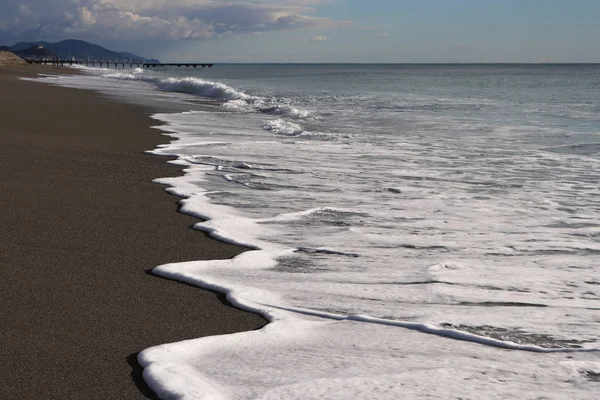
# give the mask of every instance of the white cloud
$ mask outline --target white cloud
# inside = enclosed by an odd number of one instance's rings
[[[329,38],[326,36],[314,36],[309,39],[309,41],[314,42],[326,41]]]
[[[99,38],[105,40],[136,40],[148,38],[172,39],[207,38],[228,34],[253,34],[271,31],[298,29],[328,29],[348,26],[350,21],[336,21],[314,15],[316,10],[312,5],[319,3],[318,0],[263,1],[259,3],[250,1],[190,0],[26,0],[19,1],[8,0],[0,0],[0,35],[17,37],[22,36],[53,37]]]
[[[389,35],[389,33],[380,33],[375,36],[379,37],[388,37]]]

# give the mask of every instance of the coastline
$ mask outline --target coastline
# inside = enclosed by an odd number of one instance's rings
[[[0,373],[8,384],[0,386],[0,398],[153,398],[143,383],[136,357],[138,352],[152,346],[194,338],[258,329],[266,323],[262,318],[226,305],[224,296],[150,275],[149,270],[164,263],[233,257],[245,249],[223,243],[188,228],[197,219],[175,212],[178,198],[165,193],[152,179],[177,175],[181,168],[166,163],[167,159],[142,153],[168,140],[150,126],[155,124],[144,107],[118,102],[93,92],[18,80],[19,76],[35,76],[37,72],[59,73],[67,71],[46,67],[0,68],[0,135],[3,144],[0,153],[3,216],[0,260],[0,299],[2,303],[0,337],[5,338],[0,355]]]

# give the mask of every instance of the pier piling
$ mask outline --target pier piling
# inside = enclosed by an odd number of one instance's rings
[[[70,66],[75,65],[92,65],[94,68],[97,62],[101,68],[106,64],[106,68],[110,68],[113,63],[116,69],[120,65],[124,68],[126,68],[126,64],[129,64],[129,68],[133,68],[134,65],[139,68],[140,66],[144,68],[169,67],[184,67],[188,68],[192,67],[195,68],[199,67],[206,68],[204,67],[212,68],[214,64],[210,63],[147,63],[131,62],[127,63],[123,61],[104,61],[64,60],[56,59],[26,59],[24,60],[31,64],[50,64],[58,66],[65,66],[66,63]]]

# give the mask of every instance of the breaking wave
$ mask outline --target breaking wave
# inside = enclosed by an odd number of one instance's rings
[[[220,100],[251,99],[252,97],[245,93],[222,83],[209,81],[192,77],[176,78],[172,77],[164,78],[138,73],[141,71],[134,71],[134,73],[120,73],[103,75],[107,78],[123,80],[147,82],[153,84],[159,89],[163,91],[191,94]]]
[[[294,122],[283,120],[285,119],[276,119],[274,120],[265,121],[263,125],[263,129],[277,134],[288,136],[298,136],[304,134],[306,131],[298,124]]]
[[[312,116],[310,112],[290,105],[288,99],[265,98],[258,96],[253,96],[222,83],[205,80],[199,78],[189,77],[178,78],[174,77],[163,78],[156,76],[144,74],[144,69],[136,69],[131,73],[116,73],[103,75],[107,78],[122,80],[146,82],[154,85],[160,90],[168,92],[175,92],[189,94],[224,101],[223,106],[228,109],[240,112],[253,112],[279,116],[280,117],[292,119],[306,119]]]

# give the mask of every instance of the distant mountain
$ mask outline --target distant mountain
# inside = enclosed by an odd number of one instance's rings
[[[68,59],[72,58],[95,61],[106,61],[121,60],[125,62],[157,62],[159,60],[149,59],[127,52],[117,52],[109,50],[101,46],[80,40],[70,39],[55,43],[51,43],[42,41],[36,42],[20,42],[10,47],[10,51],[17,52],[29,49],[40,45],[62,59]]]
[[[10,47],[4,46],[0,46],[0,51],[11,51]]]

